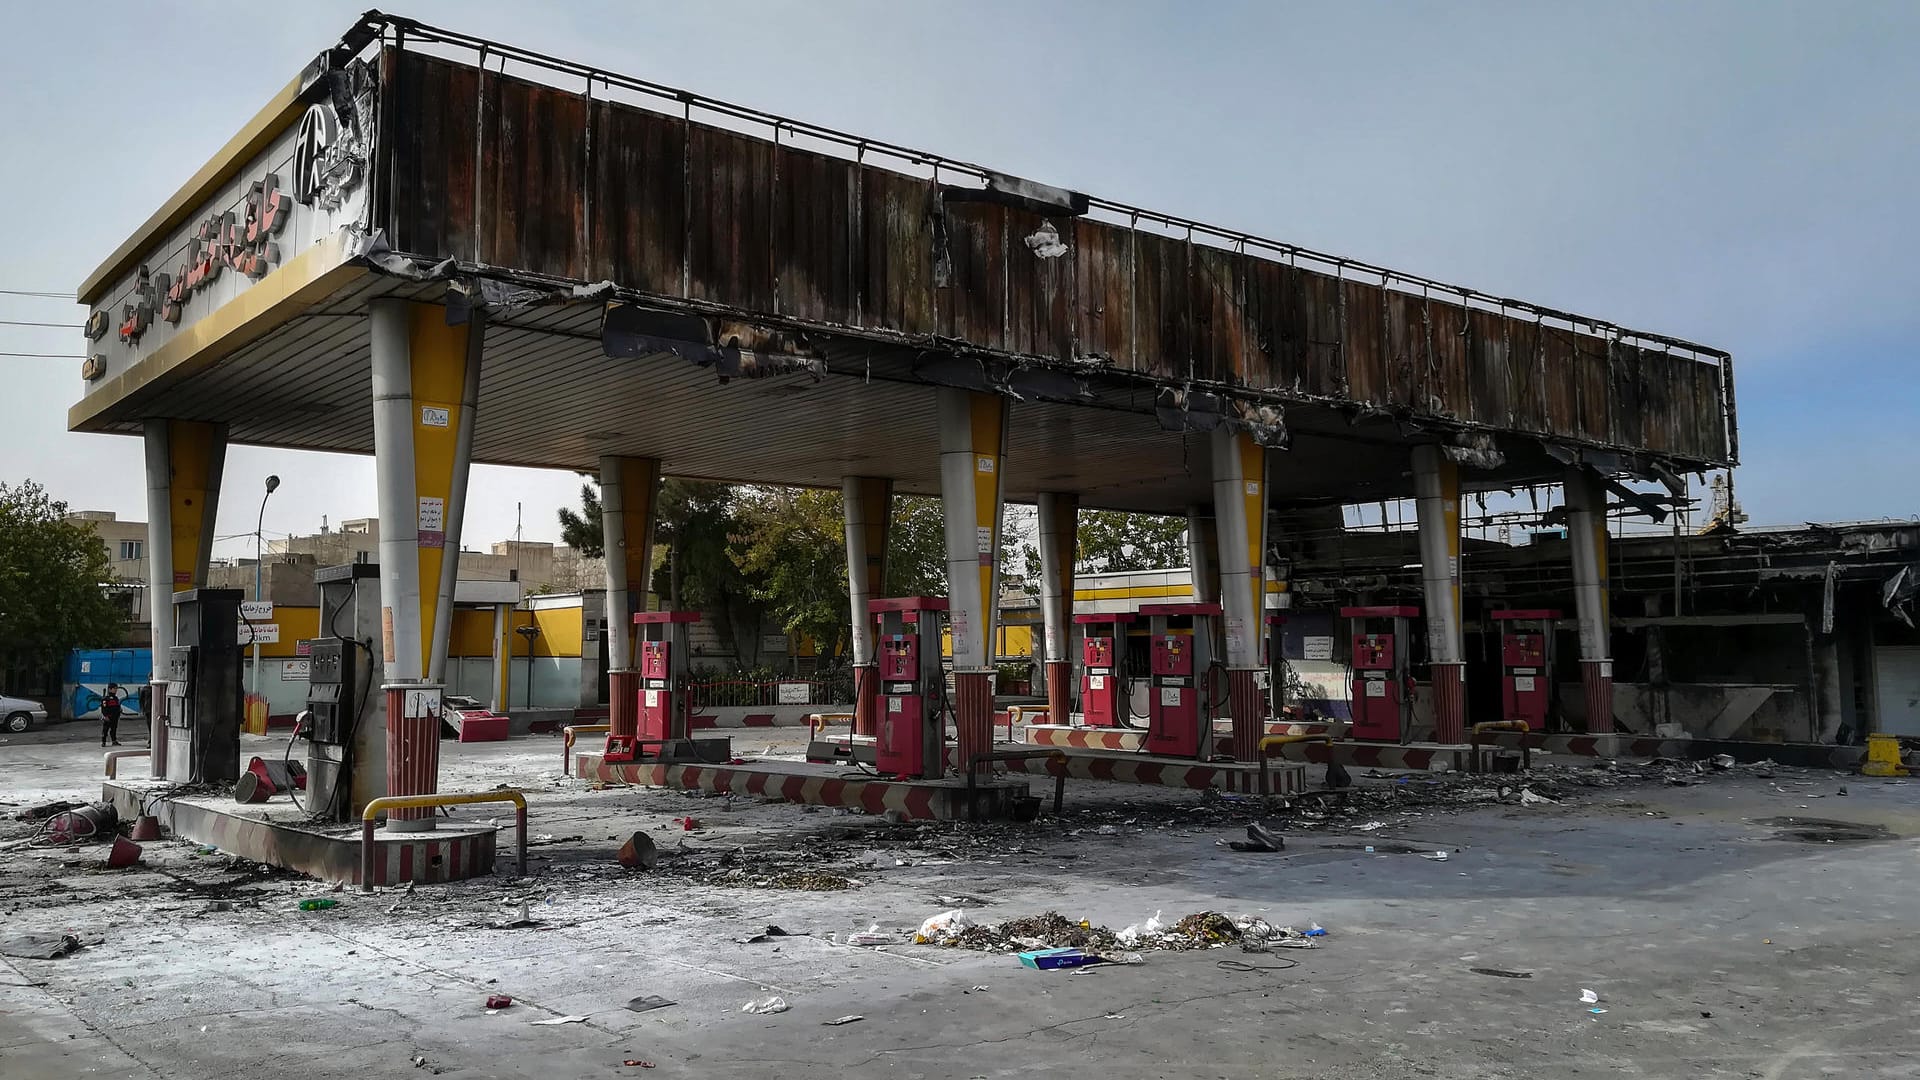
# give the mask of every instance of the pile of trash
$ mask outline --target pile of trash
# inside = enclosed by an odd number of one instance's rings
[[[1054,911],[988,926],[976,923],[961,910],[952,910],[927,918],[914,938],[915,943],[998,953],[1043,949],[1072,948],[1097,953],[1125,950],[1181,951],[1219,948],[1237,944],[1246,951],[1264,951],[1280,947],[1307,948],[1327,932],[1316,924],[1304,930],[1276,926],[1257,916],[1232,917],[1213,911],[1195,912],[1168,924],[1159,912],[1147,920],[1116,931],[1084,920],[1075,921]]]

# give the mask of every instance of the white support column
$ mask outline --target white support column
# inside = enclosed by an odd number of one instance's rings
[[[1045,639],[1045,683],[1052,723],[1064,725],[1071,721],[1071,627],[1077,551],[1078,496],[1070,493],[1041,492],[1038,496],[1038,521],[1042,611]]]
[[[850,644],[855,696],[854,734],[873,735],[877,724],[876,707],[878,693],[873,616],[868,605],[884,587],[891,518],[892,482],[883,478],[845,477],[842,484],[844,529],[850,609]]]
[[[1195,505],[1188,510],[1187,542],[1194,603],[1219,603],[1218,577],[1215,553],[1219,543],[1217,521],[1207,508]]]
[[[624,462],[621,457],[609,455],[600,457],[599,466],[602,532],[606,587],[607,634],[604,646],[607,650],[609,672],[624,672],[630,669],[632,661],[629,583],[629,570],[625,553],[628,541],[625,532]]]
[[[152,706],[146,719],[149,726],[149,775],[160,779],[167,775],[167,734],[165,724],[166,692],[159,683],[165,680],[174,633],[172,598],[175,587],[171,516],[168,420],[147,420],[144,429],[148,527],[147,539],[148,579],[147,611],[151,627],[152,672],[150,676]]]
[[[413,425],[412,373],[409,302],[385,297],[370,302],[371,353],[377,504],[380,522],[379,559],[381,580],[383,647],[387,678],[391,681],[418,680],[425,676],[421,635],[421,613]]]
[[[1458,465],[1436,445],[1419,445],[1413,451],[1418,539],[1421,558],[1429,664],[1434,702],[1435,741],[1456,744],[1465,738],[1464,647],[1460,581],[1460,481]]]
[[[1613,732],[1607,549],[1606,494],[1603,479],[1589,468],[1570,466],[1564,477],[1569,542],[1579,636],[1580,655],[1589,734],[1607,735]]]

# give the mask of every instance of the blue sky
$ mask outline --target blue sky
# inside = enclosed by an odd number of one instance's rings
[[[1743,456],[1737,487],[1755,523],[1913,515],[1920,510],[1920,475],[1907,464],[1920,398],[1911,370],[1920,327],[1917,287],[1920,66],[1908,54],[1920,34],[1920,6],[1908,3],[1468,4],[807,3],[555,4],[409,4],[405,13],[571,58],[1112,197],[1730,349],[1736,356]],[[12,167],[0,171],[0,204],[13,209],[0,289],[68,291],[312,55],[340,35],[362,3],[37,5],[13,11],[0,92]],[[64,413],[79,391],[73,362],[0,357],[0,376],[14,392],[0,429],[0,479],[38,478],[75,505],[144,514],[138,441],[64,433]],[[271,470],[288,482],[267,513],[268,531],[301,531],[374,510],[369,462],[237,447],[229,459],[228,490],[251,490]],[[487,469],[466,530],[471,545],[509,537],[519,501],[530,538],[554,538],[553,510],[578,490],[568,474]],[[77,332],[0,326],[0,351],[77,352]],[[0,319],[79,321],[73,304],[0,295]],[[251,530],[252,499],[226,499],[219,532]]]

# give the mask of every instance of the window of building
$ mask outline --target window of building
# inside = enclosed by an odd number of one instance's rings
[[[139,540],[121,540],[119,546],[119,557],[121,561],[134,561],[142,558],[144,542]]]

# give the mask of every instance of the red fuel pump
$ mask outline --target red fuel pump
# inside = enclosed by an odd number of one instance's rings
[[[1149,619],[1149,729],[1142,748],[1148,753],[1176,757],[1200,758],[1203,745],[1211,753],[1213,714],[1219,698],[1224,697],[1224,688],[1215,689],[1214,641],[1221,608],[1213,603],[1143,605],[1138,614]]]
[[[870,600],[869,610],[880,622],[877,646],[880,692],[875,749],[876,771],[904,779],[939,777],[945,772],[945,677],[942,662],[939,612],[948,610],[948,601],[941,596]]]
[[[1105,728],[1126,727],[1130,708],[1126,672],[1126,627],[1134,617],[1125,613],[1093,613],[1074,616],[1073,622],[1081,627],[1081,650],[1080,709],[1084,726]]]
[[[1490,616],[1501,628],[1502,688],[1503,720],[1525,721],[1531,730],[1545,730],[1553,699],[1554,623],[1560,616],[1560,611],[1547,609],[1493,611]]]
[[[691,652],[688,629],[701,618],[698,612],[665,612],[638,612],[632,617],[636,628],[639,680],[637,711],[637,733],[640,740],[680,740],[690,735],[691,695],[687,685]],[[610,741],[608,760],[634,760],[634,757],[614,758]]]
[[[1351,734],[1354,739],[1399,742],[1409,738],[1412,699],[1407,654],[1409,621],[1420,616],[1419,607],[1350,607],[1341,609],[1341,616],[1349,620],[1352,636]]]

